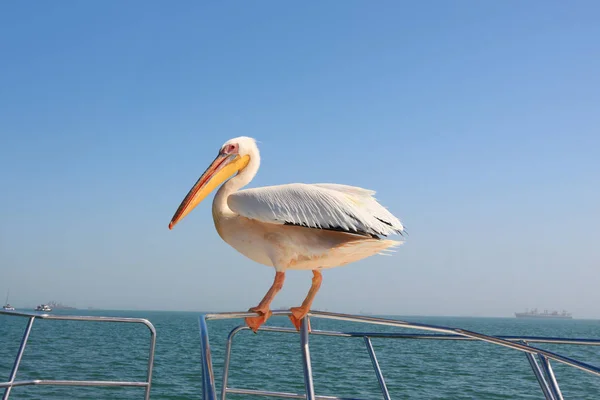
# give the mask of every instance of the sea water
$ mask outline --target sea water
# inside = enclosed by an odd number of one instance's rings
[[[373,339],[372,341],[392,399],[542,399],[543,395],[524,354],[517,351],[485,343],[462,341]],[[145,381],[150,337],[146,326],[118,323],[36,320],[17,376],[18,380],[41,379]],[[156,326],[157,339],[151,399],[200,399],[202,394],[198,313],[184,312],[58,310],[54,314],[94,315],[147,318]],[[241,331],[234,340],[228,387],[304,393],[299,335],[276,333]],[[372,399],[381,399],[381,393],[364,341],[359,338],[338,338],[312,335],[310,346],[316,394]],[[413,317],[390,317],[415,322],[462,328],[493,335],[554,336],[591,338],[600,338],[600,320],[533,320],[510,318]],[[144,388],[69,387],[35,386],[13,388],[10,398],[55,400],[74,399],[143,399]],[[565,399],[600,399],[600,378],[576,369],[553,362],[553,367]],[[26,324],[27,318],[0,315],[0,381],[7,381]],[[208,321],[217,389],[220,390],[225,343],[228,333],[242,321]],[[563,354],[594,365],[600,365],[600,347],[540,344],[536,346]],[[312,318],[312,329],[357,331],[399,332],[394,328]],[[270,320],[267,324],[292,327],[287,318],[278,317]],[[229,395],[233,400],[252,396]]]

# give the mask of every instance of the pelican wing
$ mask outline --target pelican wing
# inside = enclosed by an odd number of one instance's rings
[[[235,212],[245,217],[268,223],[297,225],[313,228],[339,230],[350,233],[386,236],[393,233],[402,234],[404,228],[401,222],[385,208],[379,204],[373,196],[375,192],[357,187],[335,184],[297,184],[291,184],[247,189],[231,194],[228,198],[228,206]]]

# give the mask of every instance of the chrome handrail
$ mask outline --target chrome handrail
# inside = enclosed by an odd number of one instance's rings
[[[220,399],[225,400],[227,393],[236,394],[258,395],[285,398],[305,398],[309,400],[339,400],[343,398],[331,396],[315,395],[309,349],[309,335],[318,335],[344,337],[363,337],[372,362],[384,400],[389,400],[390,396],[370,340],[372,338],[405,339],[459,340],[481,341],[517,350],[525,353],[546,400],[562,400],[563,397],[549,360],[560,362],[600,377],[600,368],[553,352],[530,346],[529,343],[562,344],[600,346],[600,339],[594,339],[524,336],[491,336],[463,329],[409,322],[399,320],[317,311],[311,311],[307,317],[303,319],[300,331],[300,341],[302,352],[305,383],[305,394],[227,387],[229,373],[232,342],[237,333],[243,330],[250,330],[247,326],[241,325],[232,329],[227,338]],[[201,315],[199,320],[202,354],[202,383],[204,400],[216,400],[217,394],[210,349],[207,321],[212,320],[235,319],[257,316],[257,314],[249,312],[227,312]],[[349,332],[314,330],[309,331],[309,317],[356,322],[436,332],[432,334],[384,333],[376,332]],[[258,330],[269,332],[298,333],[294,328],[263,326]],[[292,313],[288,310],[273,311],[273,316],[287,316]],[[534,356],[539,357],[539,365]]]
[[[19,386],[42,385],[71,386],[80,386],[145,387],[145,392],[144,399],[148,400],[150,396],[154,358],[156,342],[156,331],[153,325],[147,319],[137,318],[112,317],[104,316],[80,316],[48,314],[0,310],[0,315],[4,315],[28,318],[28,322],[20,344],[19,350],[16,357],[10,374],[9,381],[5,382],[0,382],[0,387],[5,389],[1,400],[7,400],[13,387]],[[82,321],[110,322],[143,324],[150,330],[150,345],[147,374],[145,382],[133,381],[63,380],[27,380],[17,381],[16,377],[32,328],[35,319]]]

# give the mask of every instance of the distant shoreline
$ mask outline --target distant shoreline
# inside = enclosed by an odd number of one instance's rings
[[[600,320],[600,317],[574,317],[569,319],[563,318],[515,318],[514,314],[505,316],[458,315],[434,315],[426,314],[422,315],[416,314],[391,314],[383,313],[379,314],[371,313],[358,313],[342,312],[348,314],[399,319],[432,318],[456,318],[473,319],[484,318],[491,319],[526,320],[551,321],[555,320],[564,321],[573,321]],[[77,311],[78,313],[89,312],[99,312],[108,313],[113,312],[121,314],[130,312],[133,313],[142,313],[146,312],[157,313],[192,313],[197,315],[224,312],[212,310],[207,311],[201,310],[159,310],[147,309],[95,308],[91,307],[85,308],[78,308],[69,306],[53,307],[53,311]],[[17,311],[34,311],[36,307],[15,307]],[[274,308],[274,310],[286,310],[286,308]],[[315,309],[314,311],[324,311]]]

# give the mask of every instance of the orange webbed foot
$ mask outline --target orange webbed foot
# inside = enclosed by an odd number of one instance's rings
[[[254,307],[248,310],[259,314],[259,316],[255,317],[248,317],[244,319],[248,327],[255,333],[257,333],[258,329],[270,318],[272,314],[271,310],[267,308]]]
[[[308,314],[309,310],[302,307],[292,307],[290,310],[292,314],[289,317],[292,323],[298,331],[299,331],[301,327],[302,319]],[[310,326],[310,320],[307,319],[308,327],[309,333],[311,329]]]

